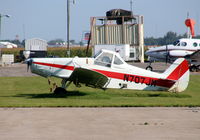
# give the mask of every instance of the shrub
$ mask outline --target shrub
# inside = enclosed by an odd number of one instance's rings
[[[48,48],[47,55],[48,56],[63,57],[67,57],[67,48],[65,47],[56,47],[52,48]],[[81,57],[85,57],[86,55],[86,47],[72,47],[74,48],[70,48],[70,57],[74,57],[76,56]],[[88,53],[88,57],[90,57],[92,54],[92,49],[90,48]]]
[[[15,59],[14,62],[21,62],[22,60],[22,52],[20,55],[20,52],[24,51],[24,48],[2,48],[1,50],[1,54],[14,54]],[[67,48],[65,47],[55,47],[51,48],[48,48],[47,51],[47,56],[63,57],[67,57]],[[86,55],[86,47],[74,47],[70,48],[71,53],[70,56],[71,57],[77,56],[81,57],[85,57]],[[92,55],[92,51],[91,46],[88,53],[88,57],[90,57]]]
[[[1,54],[14,54],[14,62],[21,62],[20,54],[21,53],[19,52],[24,50],[24,48],[1,48]]]

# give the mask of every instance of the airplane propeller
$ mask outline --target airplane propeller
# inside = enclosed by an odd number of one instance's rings
[[[168,45],[166,45],[166,65],[169,61],[169,59],[170,53],[169,55]]]

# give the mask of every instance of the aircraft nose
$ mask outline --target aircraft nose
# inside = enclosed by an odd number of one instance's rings
[[[149,50],[148,49],[145,53],[145,55],[150,56],[151,55],[151,51]]]

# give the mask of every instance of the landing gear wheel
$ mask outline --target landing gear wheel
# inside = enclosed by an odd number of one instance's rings
[[[67,92],[64,88],[60,87],[58,87],[54,90],[54,94],[59,95],[65,95]]]
[[[198,65],[197,68],[197,72],[199,72],[200,70],[200,65]]]
[[[147,65],[146,70],[152,71],[154,69],[150,66],[148,66]]]
[[[193,65],[194,66],[190,66],[190,71],[192,72],[196,72],[197,71],[197,67]]]

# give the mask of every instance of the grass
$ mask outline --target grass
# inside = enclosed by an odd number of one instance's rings
[[[83,86],[80,88],[75,87],[73,84],[69,87],[67,95],[54,95],[49,92],[49,86],[46,79],[41,77],[0,77],[0,107],[142,107],[151,106],[151,107],[158,106],[175,107],[190,106],[188,107],[200,106],[200,75],[191,75],[191,79],[187,90],[181,93],[174,93],[158,91],[143,91],[131,90],[109,89],[107,90],[95,89]],[[56,82],[60,82],[61,81],[55,78]]]

